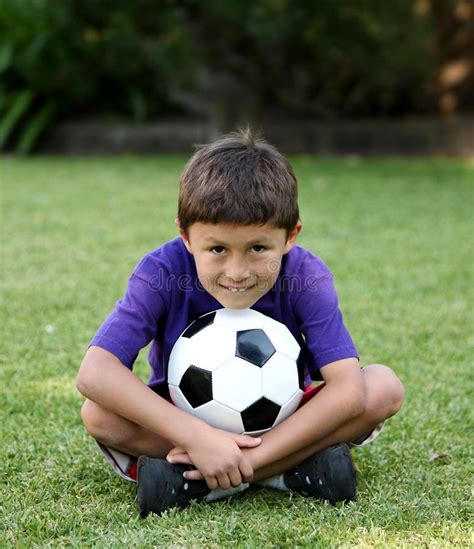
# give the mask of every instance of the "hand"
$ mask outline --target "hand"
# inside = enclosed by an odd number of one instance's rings
[[[186,447],[175,447],[167,454],[167,460],[171,463],[177,463],[194,465],[197,469],[185,472],[184,477],[188,480],[205,480],[210,489],[220,488],[226,489],[232,486],[237,486],[244,482],[251,482],[253,475],[253,469],[249,460],[240,449],[245,448],[253,448],[261,444],[261,439],[206,427],[206,430],[200,431],[198,436]]]

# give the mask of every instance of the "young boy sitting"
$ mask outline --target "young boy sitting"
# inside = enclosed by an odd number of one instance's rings
[[[321,260],[295,244],[302,227],[297,204],[297,182],[289,162],[273,147],[246,131],[198,148],[181,175],[177,224],[180,236],[144,256],[129,278],[127,291],[95,335],[82,363],[77,380],[77,388],[86,398],[81,414],[86,427],[117,472],[129,480],[136,480],[140,514],[159,513],[171,507],[185,507],[192,500],[209,501],[247,489],[249,482],[334,502],[355,500],[355,472],[347,443],[366,444],[380,432],[382,423],[401,408],[404,387],[391,369],[379,363],[360,369],[357,351],[343,322],[331,272]],[[304,349],[307,387],[301,407],[277,426],[257,439],[216,429],[171,404],[167,384],[167,363],[174,343],[187,326],[199,316],[222,307],[241,309],[250,307],[285,324]],[[152,372],[147,386],[131,371],[139,351],[152,341],[149,357]],[[311,379],[325,381],[317,387],[310,386]]]

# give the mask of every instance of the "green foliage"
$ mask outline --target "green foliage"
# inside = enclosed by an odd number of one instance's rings
[[[394,2],[375,2],[368,0],[357,0],[350,2],[335,2],[331,0],[321,0],[317,2],[292,2],[288,0],[261,0],[257,2],[222,2],[218,0],[209,0],[205,2],[190,2],[190,17],[197,41],[202,45],[207,64],[220,70],[228,70],[247,82],[250,88],[266,101],[287,112],[323,116],[353,116],[390,115],[423,109],[422,101],[426,99],[426,91],[423,87],[432,69],[433,60],[429,56],[428,46],[433,30],[430,19],[414,14],[412,0],[398,0]]]
[[[34,106],[35,92],[32,88],[9,89],[6,76],[13,65],[13,42],[5,42],[0,50],[0,92],[0,151],[4,148],[15,131],[17,135],[17,151],[24,154],[30,152],[41,133],[53,117],[55,111],[53,101],[48,101],[39,107]]]
[[[436,29],[432,14],[416,14],[413,1],[374,2],[369,0],[300,2],[285,0],[228,1],[210,0],[1,0],[0,5],[0,71],[2,79],[0,94],[9,96],[8,116],[10,120],[7,132],[4,128],[3,145],[15,142],[24,150],[30,149],[51,121],[66,118],[86,118],[125,119],[142,122],[188,111],[208,115],[211,107],[226,111],[255,111],[324,118],[386,116],[433,111],[433,77],[437,60],[433,44],[436,40]],[[32,95],[31,104],[19,116],[18,111],[24,104],[24,91]],[[21,124],[27,124],[26,137],[17,136]]]
[[[2,336],[0,340],[0,458],[1,462],[0,537],[2,547],[194,547],[198,548],[337,547],[467,547],[472,545],[472,394],[472,313],[473,283],[472,241],[473,163],[445,160],[375,160],[294,158],[294,168],[300,184],[300,204],[304,227],[299,242],[323,258],[334,272],[345,320],[365,363],[382,362],[394,367],[406,387],[406,402],[374,444],[354,451],[358,477],[358,502],[333,508],[312,500],[266,490],[255,490],[225,501],[142,519],[138,517],[133,486],[114,474],[82,427],[80,416],[81,398],[74,386],[75,375],[91,337],[124,290],[129,273],[143,254],[176,235],[174,223],[178,177],[186,158],[165,156],[156,158],[2,158],[3,225]],[[148,371],[145,350],[139,355],[136,371],[144,379]]]
[[[1,95],[8,95],[9,101],[4,108],[9,120],[2,126],[3,147],[21,123],[26,119],[26,129],[15,142],[22,151],[32,147],[44,128],[55,118],[82,116],[128,117],[138,122],[178,110],[170,97],[170,89],[177,85],[186,86],[193,56],[182,28],[178,23],[178,13],[172,2],[143,0],[131,3],[125,0],[116,1],[42,0],[3,0],[0,4],[0,71],[2,78]],[[31,101],[26,105],[26,92]]]
[[[23,90],[17,94],[13,94],[10,96],[4,94],[3,104],[5,112],[1,123],[0,124],[0,149],[3,147],[18,119],[23,115],[30,105],[33,98],[33,92],[30,90]]]

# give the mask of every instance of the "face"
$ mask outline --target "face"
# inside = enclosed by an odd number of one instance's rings
[[[185,232],[180,227],[180,233],[186,247],[195,259],[199,280],[203,287],[224,307],[232,309],[242,309],[250,307],[272,288],[279,274],[282,258],[292,247],[301,228],[300,221],[288,237],[285,229],[275,228],[269,224],[244,226],[219,223],[215,224],[195,222]]]

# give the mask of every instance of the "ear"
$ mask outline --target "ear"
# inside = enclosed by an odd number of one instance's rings
[[[284,254],[288,253],[294,245],[298,236],[301,231],[302,227],[302,223],[299,219],[294,228],[288,235],[284,250]]]
[[[192,254],[191,243],[190,245],[189,237],[186,231],[182,228],[180,223],[179,218],[176,218],[175,221],[176,226],[178,227],[179,233],[188,252]]]

